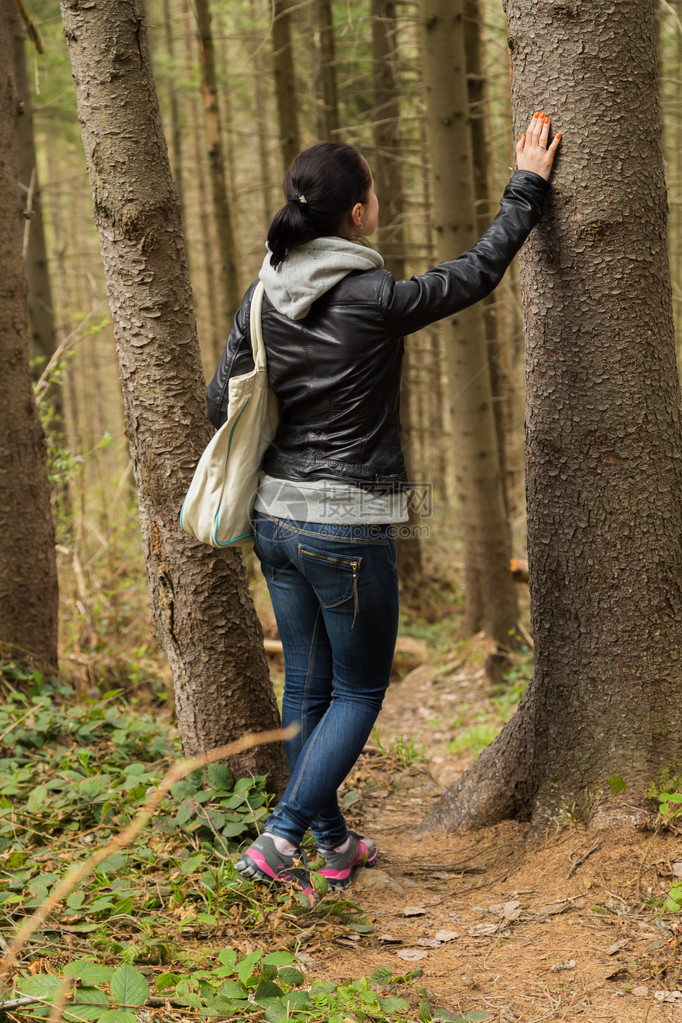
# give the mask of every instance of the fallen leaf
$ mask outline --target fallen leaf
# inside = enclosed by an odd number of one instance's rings
[[[678,861],[671,864],[671,869],[673,874],[678,877],[682,877],[682,861]]]
[[[403,916],[418,916],[426,914],[426,908],[422,906],[408,906],[404,907],[403,912]]]
[[[455,939],[459,937],[459,933],[446,929],[436,931],[435,938],[442,942],[447,942]]]
[[[682,991],[678,990],[668,991],[662,990],[654,992],[654,998],[662,1002],[671,1003],[678,1003],[682,1004]]]
[[[413,949],[404,949],[400,950],[396,953],[397,957],[407,961],[415,961],[424,959],[428,956],[428,952],[421,949],[411,948]]]
[[[475,925],[475,926],[469,929],[468,933],[473,936],[485,936],[495,934],[500,926],[499,924],[485,923]]]
[[[440,947],[441,943],[440,941],[434,938],[429,938],[421,937],[417,939],[417,944],[424,947],[429,948],[436,948]]]
[[[556,903],[544,905],[538,910],[538,914],[546,916],[557,915],[563,913],[568,908],[569,904],[565,901],[560,903]]]
[[[488,911],[500,917],[506,922],[517,920],[521,914],[521,906],[517,899],[505,902],[489,905]]]
[[[378,939],[379,941],[387,944],[394,943],[398,944],[402,943],[402,939],[396,937],[388,933],[380,935]]]
[[[649,993],[648,986],[638,986],[634,988],[632,992],[634,996],[639,997],[647,997]]]
[[[615,954],[629,943],[630,938],[625,938],[618,941],[611,945],[606,954],[610,956]]]
[[[552,971],[562,971],[571,970],[575,968],[576,964],[575,960],[572,959],[566,962],[554,964],[551,968]]]

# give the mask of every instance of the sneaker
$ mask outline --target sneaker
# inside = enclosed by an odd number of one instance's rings
[[[264,833],[251,845],[235,864],[236,871],[246,880],[263,881],[275,887],[291,886],[298,892],[307,897],[310,902],[316,901],[318,897],[310,881],[310,873],[306,865],[302,867],[294,865],[301,860],[305,863],[305,855],[301,850],[293,855],[287,855],[278,851],[271,835]]]
[[[349,830],[349,844],[346,850],[341,853],[331,850],[319,849],[320,854],[325,860],[327,864],[318,872],[326,878],[329,887],[337,889],[345,889],[349,887],[352,881],[352,872],[359,866],[372,866],[376,861],[378,854],[376,844],[370,839],[364,838]]]

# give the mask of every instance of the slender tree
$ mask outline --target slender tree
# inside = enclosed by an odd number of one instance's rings
[[[397,23],[394,0],[372,0],[373,63],[374,77],[374,113],[373,132],[375,148],[374,168],[375,186],[381,202],[381,225],[378,235],[379,247],[384,256],[386,267],[398,281],[406,277],[402,160],[403,156],[400,132],[400,87],[397,68]],[[421,544],[415,531],[399,540],[398,561],[405,599],[412,604],[421,603],[422,591],[420,586],[422,571]],[[414,479],[415,446],[412,425],[412,397],[410,387],[411,339],[408,339],[405,350],[401,389],[402,444],[410,478]],[[411,509],[410,524],[416,526],[417,518]]]
[[[527,491],[529,568],[536,657],[534,675],[514,718],[432,811],[423,826],[429,829],[487,823],[508,816],[544,819],[561,803],[590,795],[604,819],[635,820],[650,781],[679,772],[682,754],[679,712],[682,700],[682,437],[666,238],[666,195],[661,152],[656,70],[655,0],[596,0],[592,4],[540,5],[523,0],[506,0],[513,74],[513,104],[517,134],[541,100],[564,133],[548,212],[523,249],[521,267],[527,352]]]
[[[141,0],[123,5],[62,0],[62,13],[76,87],[76,94],[118,350],[128,438],[139,496],[142,533],[154,618],[173,675],[178,722],[184,753],[191,754],[212,748],[244,732],[276,727],[278,712],[267,669],[260,626],[249,595],[242,559],[238,551],[215,552],[190,540],[179,531],[178,514],[196,460],[211,431],[205,420],[204,390],[177,197],[172,181],[148,51]],[[282,747],[277,744],[237,758],[236,771],[271,771],[271,786],[280,788],[285,770]]]
[[[317,131],[318,137],[323,140],[334,139],[338,134],[340,124],[336,72],[334,25],[331,0],[315,0],[313,9],[319,32],[319,77],[321,86],[320,93],[320,110]]]
[[[223,136],[216,78],[214,46],[211,25],[210,0],[194,0],[194,9],[196,13],[206,136],[208,149],[210,177],[219,254],[220,280],[226,319],[231,317],[239,306],[241,295],[231,214],[228,196]]]
[[[16,141],[17,163],[23,205],[27,210],[24,234],[24,250],[28,288],[29,351],[31,356],[41,358],[40,373],[56,350],[56,335],[52,293],[45,236],[42,199],[37,163],[31,92],[28,80],[24,28],[19,18],[15,18],[14,55],[14,76],[20,111],[16,127]],[[61,408],[61,391],[55,388],[51,396],[53,403]]]
[[[301,148],[300,143],[298,116],[298,101],[291,40],[291,0],[273,0],[274,17],[272,27],[273,65],[280,135],[280,144],[284,173]]]
[[[501,477],[488,362],[484,316],[480,304],[462,311],[447,321],[447,359],[450,382],[456,458],[455,467],[457,491],[460,505],[466,581],[466,624],[471,632],[482,627],[497,643],[513,644],[518,616],[517,598],[510,570],[510,544]],[[453,259],[476,241],[475,197],[464,37],[464,0],[420,0],[420,18],[423,30],[424,78],[433,182],[433,199],[438,238],[438,255],[441,260]]]
[[[26,280],[22,255],[24,217],[20,199],[16,155],[16,125],[20,101],[13,76],[15,5],[7,3],[0,5],[0,90],[0,222],[3,226],[3,244],[0,257],[0,477],[0,652],[21,663],[33,663],[50,673],[57,670],[58,585],[45,444],[29,373],[26,304]]]

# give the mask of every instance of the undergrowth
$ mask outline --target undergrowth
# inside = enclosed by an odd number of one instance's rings
[[[320,1021],[472,1021],[486,1018],[481,1013],[462,1016],[435,1012],[417,983],[418,971],[396,978],[389,969],[336,985],[328,981],[312,983],[299,956],[316,924],[338,935],[367,933],[373,929],[359,906],[335,894],[310,909],[297,893],[244,884],[232,866],[240,846],[259,831],[267,815],[269,799],[263,777],[234,780],[224,764],[212,764],[177,783],[149,825],[125,850],[113,852],[70,892],[21,951],[0,992],[0,1008],[19,1021],[37,1018],[95,1023],[134,1023],[143,1007],[163,1006],[168,1017]],[[176,735],[170,725],[127,702],[119,689],[91,699],[78,699],[71,686],[7,665],[0,676],[0,918],[6,942],[24,919],[36,910],[74,864],[86,859],[131,821],[178,754]]]

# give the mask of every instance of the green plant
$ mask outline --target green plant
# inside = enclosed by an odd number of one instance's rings
[[[395,759],[400,766],[408,767],[415,763],[420,763],[426,760],[425,746],[417,747],[414,736],[408,743],[402,735],[393,738],[388,745],[383,744],[379,731],[375,730],[372,736],[379,750],[384,756]]]

